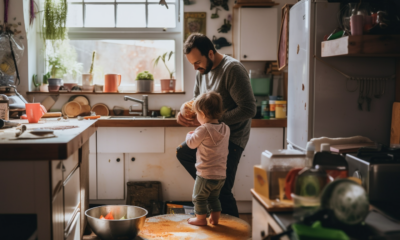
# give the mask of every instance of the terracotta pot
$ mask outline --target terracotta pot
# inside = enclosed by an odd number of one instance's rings
[[[48,85],[49,84],[42,84],[39,89],[40,89],[40,92],[49,92]]]
[[[161,91],[164,92],[175,92],[176,82],[176,80],[174,79],[162,79],[160,80],[161,86]]]

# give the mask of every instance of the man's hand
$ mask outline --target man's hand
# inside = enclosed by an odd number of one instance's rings
[[[198,121],[196,117],[194,120],[188,120],[183,117],[182,117],[180,113],[178,113],[177,118],[177,123],[183,126],[188,127],[197,127],[201,125]]]

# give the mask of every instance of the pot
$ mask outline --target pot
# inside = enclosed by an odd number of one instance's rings
[[[142,92],[153,92],[154,86],[154,81],[152,80],[136,80],[137,86],[137,92],[141,93]]]
[[[176,80],[174,79],[162,79],[160,80],[161,86],[161,91],[164,92],[175,92],[176,82]]]

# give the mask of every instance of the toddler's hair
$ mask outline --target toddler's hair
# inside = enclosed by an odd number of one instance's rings
[[[221,119],[224,111],[223,110],[223,106],[222,99],[219,93],[218,93],[214,91],[210,91],[210,92],[205,93],[197,97],[194,102],[192,108],[196,113],[200,112],[204,113],[206,118],[211,119]]]

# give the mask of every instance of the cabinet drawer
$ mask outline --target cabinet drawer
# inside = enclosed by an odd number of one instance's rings
[[[64,200],[63,187],[63,183],[60,181],[56,188],[53,192],[52,205],[52,224],[53,240],[63,240],[64,238],[64,206],[63,204]]]
[[[78,166],[79,162],[79,151],[75,151],[69,158],[63,161],[62,160],[63,168],[63,180],[65,181],[67,178],[76,167]]]
[[[67,240],[79,240],[81,239],[80,236],[81,235],[80,230],[81,221],[80,220],[80,213],[78,212],[71,224],[64,232],[64,239]]]
[[[64,183],[64,219],[65,227],[69,226],[71,224],[72,218],[76,211],[80,202],[80,169],[76,168],[73,173]]]
[[[253,198],[252,203],[252,222],[257,224],[252,224],[252,239],[255,240],[263,240],[267,235],[268,237],[268,225],[269,227],[268,218],[269,220],[268,214],[265,209],[261,206],[257,200]]]
[[[60,182],[61,182],[62,185],[63,180],[64,182],[62,168],[63,168],[61,160],[55,160],[51,161],[51,167],[52,185],[52,194],[54,194],[56,189]]]
[[[97,151],[103,153],[164,153],[164,127],[136,128],[129,128],[107,127],[104,128],[99,128],[97,132]]]

